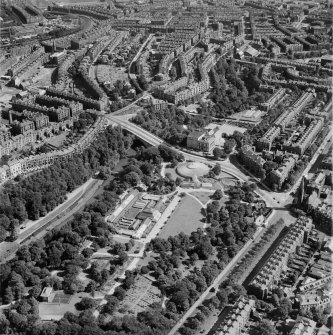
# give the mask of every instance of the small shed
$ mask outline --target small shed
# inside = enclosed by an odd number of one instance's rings
[[[40,297],[40,301],[45,302],[50,302],[51,298],[51,295],[53,291],[53,288],[51,287],[44,287],[44,288],[41,293],[39,299]]]

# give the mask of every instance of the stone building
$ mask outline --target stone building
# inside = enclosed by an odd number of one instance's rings
[[[312,229],[312,219],[305,217],[300,217],[290,228],[288,232],[280,242],[278,246],[274,251],[255,277],[252,280],[249,285],[249,290],[255,294],[260,299],[264,299],[275,285],[278,283],[281,273],[287,269],[287,265],[290,254],[296,251],[297,246],[303,245],[305,234]]]

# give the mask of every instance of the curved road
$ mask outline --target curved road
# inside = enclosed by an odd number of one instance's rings
[[[267,223],[266,227],[260,227],[255,234],[252,239],[248,241],[232,260],[227,265],[214,281],[201,295],[197,300],[186,312],[170,331],[167,335],[175,335],[187,319],[189,317],[193,314],[198,306],[206,299],[212,288],[217,288],[220,282],[224,280],[235,264],[246,254],[253,244],[258,242],[263,232],[271,225],[276,222],[282,217],[285,219],[287,225],[294,221],[294,218],[290,216],[290,214],[286,212],[282,205],[278,205],[278,203],[267,190],[258,189],[256,193],[260,195],[266,202],[270,206],[277,209],[272,212],[269,218],[265,219]],[[229,161],[216,161],[182,151],[175,148],[166,143],[161,139],[136,125],[123,118],[108,115],[106,116],[111,124],[119,125],[132,133],[146,142],[154,146],[165,144],[180,153],[183,154],[186,159],[194,160],[214,164],[219,163],[223,171],[243,181],[248,181],[250,178],[241,171]],[[287,202],[291,199],[283,199],[283,202]],[[275,195],[280,199],[279,194]]]
[[[116,117],[112,115],[106,115],[105,117],[108,119],[110,124],[119,125],[136,136],[140,138],[146,142],[154,146],[158,146],[164,144],[168,146],[174,150],[182,154],[188,160],[194,160],[206,163],[214,164],[219,163],[223,171],[231,175],[237,179],[244,181],[248,181],[249,177],[241,171],[234,165],[228,160],[222,161],[217,161],[208,159],[204,157],[193,154],[191,154],[173,147],[160,138],[144,129],[119,116]],[[267,203],[270,207],[279,207],[278,203],[267,190],[257,189],[256,193],[260,195]]]

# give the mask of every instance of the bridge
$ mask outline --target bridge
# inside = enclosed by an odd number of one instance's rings
[[[145,142],[153,146],[158,146],[162,144],[166,145],[184,156],[186,160],[193,160],[213,165],[217,163],[220,164],[222,171],[241,181],[249,181],[249,177],[228,160],[222,161],[217,161],[204,157],[194,154],[183,151],[173,147],[157,136],[144,129],[128,120],[136,114],[132,114],[130,115],[116,115],[105,115],[109,122],[109,124],[117,125],[130,132]],[[281,207],[278,203],[274,198],[272,200],[272,195],[269,190],[265,190],[257,189],[256,193],[260,195],[266,202],[268,207]]]
[[[107,118],[110,124],[118,125],[122,127],[124,129],[130,132],[145,142],[153,146],[158,146],[162,144],[166,144],[162,139],[152,134],[146,130],[130,122],[126,116],[120,116],[106,115],[105,117]]]

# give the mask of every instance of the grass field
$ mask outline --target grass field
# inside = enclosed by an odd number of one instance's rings
[[[169,236],[174,236],[182,232],[186,234],[190,234],[192,232],[197,230],[197,228],[202,228],[204,223],[202,220],[204,217],[201,211],[201,207],[199,203],[194,199],[190,196],[186,195],[182,200],[169,219],[164,227],[160,232],[159,237],[163,238],[167,238]]]
[[[197,198],[199,200],[205,205],[210,199],[211,201],[211,197],[213,193],[214,192],[206,192],[195,191],[191,192],[188,192]]]

